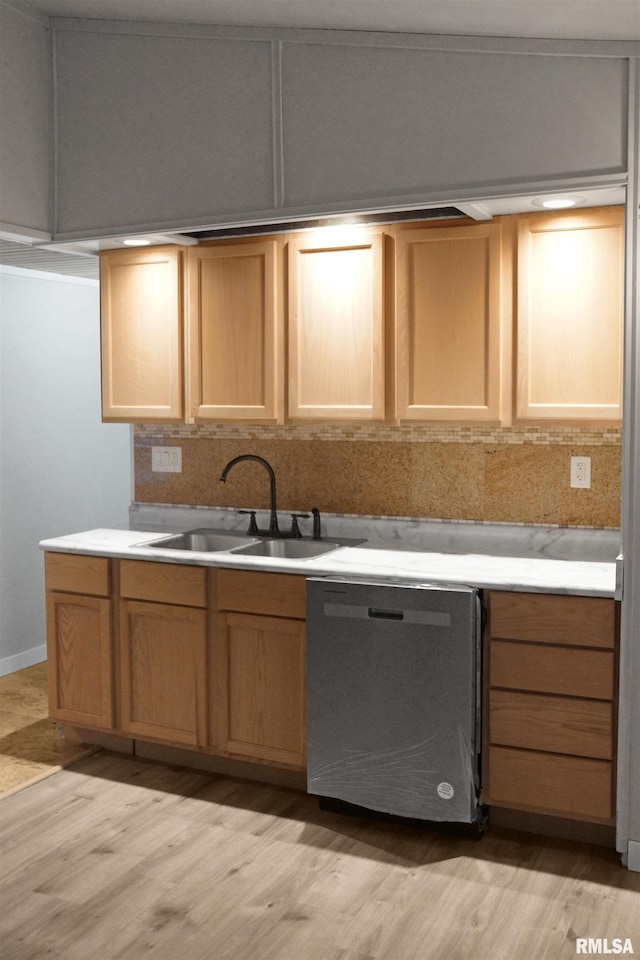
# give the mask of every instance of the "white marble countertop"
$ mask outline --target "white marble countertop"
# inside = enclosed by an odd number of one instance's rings
[[[445,548],[432,549],[429,545],[429,521],[405,521],[412,527],[398,535],[398,521],[391,537],[380,536],[380,522],[370,520],[367,529],[372,538],[362,545],[346,546],[313,558],[300,560],[240,555],[227,552],[204,552],[162,549],[148,544],[172,532],[206,526],[229,530],[238,528],[238,521],[230,511],[225,516],[216,515],[213,523],[202,514],[173,515],[149,530],[148,517],[135,516],[135,529],[101,528],[41,541],[40,548],[49,551],[220,567],[301,574],[309,577],[326,575],[373,580],[404,579],[416,582],[450,583],[503,590],[614,597],[616,589],[616,560],[611,554],[612,540],[607,541],[606,559],[558,559],[527,547],[536,537],[541,542],[541,529],[523,533],[507,547],[505,543],[514,534],[510,527],[499,538],[494,526],[483,531],[467,529],[453,532],[457,548],[451,547],[450,534],[441,523],[434,528]],[[364,519],[355,526],[329,520],[326,538],[365,535]],[[567,552],[589,555],[589,551],[578,543]],[[563,540],[554,529],[544,542]],[[485,542],[487,551],[476,549]],[[568,548],[556,549],[560,554]]]

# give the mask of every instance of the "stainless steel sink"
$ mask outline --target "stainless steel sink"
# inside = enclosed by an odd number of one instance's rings
[[[219,552],[228,551],[246,545],[259,544],[258,540],[245,534],[229,532],[219,532],[211,529],[201,528],[174,535],[167,536],[157,540],[145,543],[144,546],[165,549],[207,552]]]
[[[238,548],[232,551],[236,554],[255,556],[298,559],[309,559],[339,548],[344,545],[338,542],[322,541],[311,541],[299,539],[264,539]]]
[[[332,551],[344,546],[360,544],[365,541],[350,539],[337,539],[332,541],[289,538],[274,539],[263,537],[259,538],[244,533],[203,528],[199,528],[178,534],[165,536],[139,545],[158,549],[179,550],[198,552],[230,552],[249,556],[300,559],[309,559]]]

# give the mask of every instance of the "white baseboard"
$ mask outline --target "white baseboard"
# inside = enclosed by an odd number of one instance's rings
[[[0,677],[10,674],[43,661],[47,659],[46,645],[41,645],[11,656],[0,659]]]

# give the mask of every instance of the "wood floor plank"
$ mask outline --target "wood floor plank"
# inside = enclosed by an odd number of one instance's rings
[[[630,937],[640,953],[640,876],[623,870],[614,851],[491,828],[480,842],[420,827],[342,816],[319,809],[316,800],[294,790],[241,781],[99,753],[0,802],[0,937],[2,960],[335,960],[574,960],[577,937]]]

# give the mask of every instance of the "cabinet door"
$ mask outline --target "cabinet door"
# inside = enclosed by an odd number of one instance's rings
[[[162,421],[179,421],[183,416],[181,252],[179,247],[164,246],[145,249],[106,251],[100,257],[101,323],[102,345],[102,403],[104,420],[133,422]]]
[[[49,667],[49,714],[54,718],[91,727],[111,728],[113,723],[112,641],[111,636],[111,603],[109,599],[47,591],[47,644]]]
[[[622,208],[608,207],[563,214],[532,214],[518,218],[517,297],[517,417],[525,419],[582,420],[604,420],[617,421],[621,420],[622,368],[624,230]]]
[[[188,251],[189,321],[190,351],[189,404],[190,416],[196,420],[243,420],[275,422],[281,420],[283,399],[282,324],[277,275],[279,240],[270,239],[252,243],[193,247]]]
[[[181,744],[206,745],[206,613],[201,609],[127,600],[121,602],[120,636],[121,648],[122,727],[126,731],[139,737],[150,737]]]
[[[496,421],[500,419],[501,247],[501,226],[498,222],[451,227],[435,227],[396,231],[396,417],[400,420],[475,420]]]
[[[220,747],[231,754],[254,759],[279,762],[301,768],[305,762],[305,622],[246,614],[225,613],[218,616],[217,645],[217,663]]]
[[[291,238],[289,242],[289,376],[288,413],[292,419],[336,419],[367,420],[384,418],[383,236],[379,233],[358,230],[349,244],[330,233]]]

